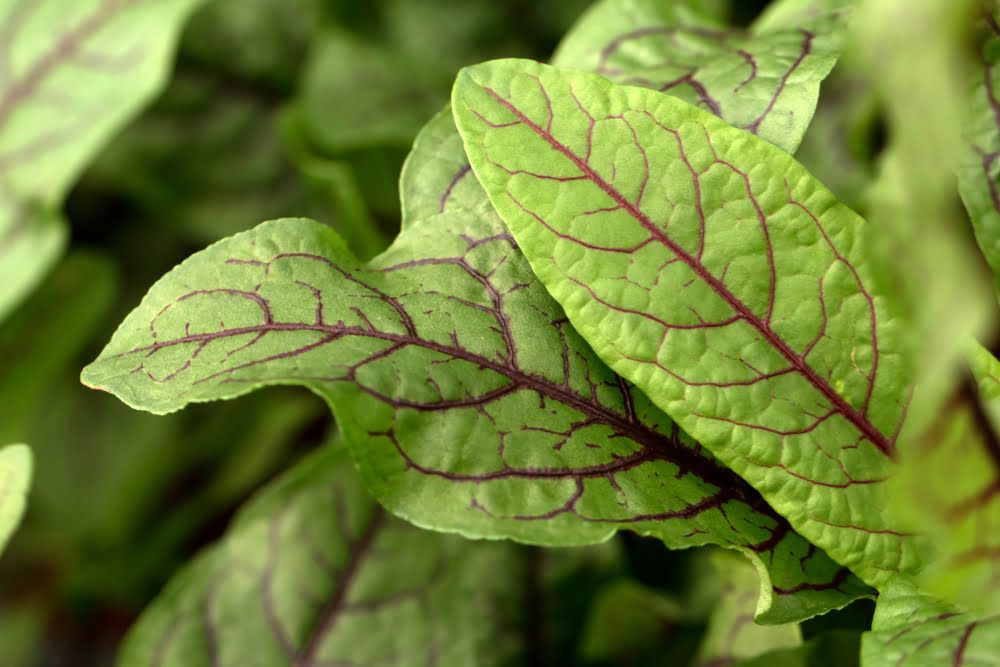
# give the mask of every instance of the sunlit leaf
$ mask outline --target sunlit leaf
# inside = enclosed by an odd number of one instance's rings
[[[864,634],[862,642],[862,667],[881,667],[886,664],[901,667],[920,667],[936,665],[951,665],[955,667],[995,665],[1000,654],[1000,616],[977,617],[937,600],[904,581],[896,581],[883,589],[879,597],[871,632]]]
[[[0,5],[0,278],[5,286],[0,297],[0,317],[13,307],[47,270],[62,247],[64,233],[57,211],[71,184],[98,150],[163,84],[179,25],[199,0],[163,0],[155,2],[128,0],[1,0]]]
[[[815,110],[820,84],[837,60],[851,2],[797,2],[798,11],[776,7],[773,18],[766,14],[747,31],[733,29],[706,18],[682,3],[666,3],[655,0],[604,0],[596,4],[563,40],[552,64],[593,71],[619,83],[643,86],[677,96],[794,153]]]
[[[876,586],[896,571],[913,571],[921,563],[916,543],[886,516],[885,481],[896,453],[895,438],[905,416],[907,374],[899,343],[902,323],[894,313],[894,303],[875,280],[864,223],[783,151],[684,102],[643,88],[619,86],[601,77],[520,60],[499,60],[463,70],[455,86],[453,108],[473,169],[542,282],[565,309],[571,322],[602,358],[671,415],[681,427],[752,484],[805,537]]]

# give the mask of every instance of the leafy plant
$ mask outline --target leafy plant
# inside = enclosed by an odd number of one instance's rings
[[[238,3],[156,0],[6,4],[0,63],[0,268],[1,355],[14,362],[0,380],[0,442],[32,442],[0,449],[0,547],[20,520],[32,466],[36,471],[27,519],[0,566],[24,583],[0,589],[0,662],[60,664],[60,650],[87,664],[152,665],[497,664],[897,665],[996,664],[1000,602],[1000,364],[991,348],[997,254],[995,71],[1000,8],[916,0],[775,0],[741,26],[729,23],[747,9],[721,0],[599,0],[579,16],[545,65],[541,61],[583,3],[552,3],[548,24],[531,2],[301,0],[296,12],[273,0]],[[39,600],[60,596],[78,609],[138,608],[197,547],[203,551],[173,577],[126,635],[97,636],[86,651],[44,647],[45,630],[65,626],[65,612]],[[81,381],[155,416],[141,415],[64,381],[89,353]],[[164,83],[176,41],[179,63],[162,97],[113,141],[108,141]],[[62,261],[64,203],[82,241]],[[106,330],[162,274],[113,334]]]

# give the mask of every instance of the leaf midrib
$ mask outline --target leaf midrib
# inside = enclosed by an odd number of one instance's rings
[[[534,375],[459,348],[452,347],[416,336],[342,325],[274,322],[255,326],[239,327],[216,332],[189,335],[129,350],[114,356],[139,353],[151,354],[163,348],[192,343],[206,344],[216,339],[251,334],[263,334],[274,331],[313,331],[328,335],[330,342],[344,336],[357,336],[421,347],[489,369],[508,379],[524,389],[532,390],[575,409],[582,414],[594,417],[621,434],[654,452],[658,457],[675,465],[682,471],[689,471],[700,479],[729,493],[733,499],[743,502],[755,511],[771,517],[781,523],[785,521],[737,475],[662,434],[647,427],[638,421],[633,422],[598,403],[593,402],[551,382],[542,376]]]
[[[387,518],[384,510],[376,506],[370,519],[361,536],[351,544],[349,560],[343,569],[340,579],[330,598],[321,610],[313,627],[308,633],[306,642],[292,662],[292,667],[311,667],[316,660],[317,654],[321,647],[323,639],[332,632],[347,599],[348,594],[379,532]]]
[[[857,430],[888,458],[895,459],[895,444],[873,425],[867,417],[852,406],[793,351],[786,341],[713,275],[708,270],[702,263],[692,256],[658,228],[650,219],[566,146],[560,142],[549,132],[531,120],[515,106],[487,85],[481,88],[507,109],[521,122],[577,166],[586,178],[599,187],[652,235],[660,243],[668,248],[700,278],[705,282],[735,311],[738,316],[757,330],[773,348],[777,350],[790,364],[832,404],[834,409],[852,423]]]

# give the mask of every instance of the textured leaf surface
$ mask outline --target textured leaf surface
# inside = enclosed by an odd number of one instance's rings
[[[936,665],[969,666],[997,666],[1000,653],[1000,615],[977,618],[920,591],[909,583],[898,581],[883,589],[877,604],[871,632],[864,634],[862,641],[862,667],[881,667],[885,665],[919,667]]]
[[[169,273],[125,321],[97,362],[83,371],[85,383],[111,391],[131,405],[159,413],[177,409],[190,402],[235,396],[269,383],[303,383],[330,401],[368,484],[383,504],[419,525],[476,536],[509,537],[546,546],[602,542],[621,527],[656,536],[675,548],[711,542],[741,548],[769,569],[772,590],[761,599],[760,612],[768,621],[807,616],[865,593],[859,582],[798,536],[750,488],[677,430],[666,417],[600,362],[567,325],[561,311],[535,279],[496,216],[479,219],[448,213],[421,221],[369,266],[360,266],[331,230],[307,220],[276,221],[208,248]]]
[[[496,542],[469,542],[456,537],[422,531],[389,516],[366,494],[344,450],[325,448],[297,466],[258,497],[240,514],[220,544],[213,546],[170,583],[128,636],[118,660],[120,666],[283,665],[306,667],[325,665],[471,665],[504,664],[510,661],[520,638],[502,616],[507,599],[514,598],[521,576],[515,546]]]
[[[892,303],[875,287],[862,221],[784,152],[686,103],[642,88],[618,86],[601,77],[519,60],[501,60],[465,69],[457,81],[452,106],[474,170],[544,285],[564,307],[572,323],[607,363],[646,393],[687,431],[757,488],[805,536],[875,586],[896,571],[915,569],[920,559],[912,539],[885,516],[885,480],[895,453],[895,436],[905,416],[906,375],[898,344],[900,321],[892,315]]]
[[[931,533],[938,559],[920,574],[920,584],[943,599],[953,601],[978,612],[1000,613],[1000,446],[996,424],[1000,423],[1000,362],[987,350],[976,344],[970,354],[971,375],[942,413],[939,423],[908,451],[898,478],[893,480],[896,513],[907,518],[912,525]]]
[[[971,79],[965,99],[964,137],[967,144],[957,171],[960,194],[972,220],[977,239],[1000,285],[1000,163],[1000,99],[997,94],[997,88],[1000,84],[1000,26],[997,21],[997,9],[985,16],[982,29],[985,33],[980,47],[980,66]]]
[[[64,234],[57,210],[70,185],[99,148],[162,84],[180,23],[199,0],[36,0],[1,0],[0,5],[0,279],[6,288],[0,293],[0,318],[46,271],[62,247]]]
[[[562,42],[552,64],[597,72],[619,83],[644,86],[674,95],[711,112],[735,126],[744,128],[794,153],[816,108],[820,84],[837,60],[849,11],[846,2],[822,3],[796,3],[800,10],[784,9],[772,18],[767,15],[747,31],[732,29],[705,18],[682,3],[665,3],[654,0],[605,0],[593,6]]]
[[[714,20],[705,19],[709,9],[694,2],[659,3],[652,0],[606,0],[592,6],[565,37],[554,57],[555,65],[598,72],[616,81],[651,87],[694,104],[702,104],[733,126],[745,126],[747,110],[772,103],[772,108],[756,130],[759,135],[792,152],[800,143],[815,109],[819,85],[835,61],[851,3],[839,0],[774,3],[749,32],[723,28]],[[403,228],[411,221],[458,207],[478,213],[490,204],[471,172],[450,113],[446,110],[434,117],[418,136],[401,177]],[[809,53],[802,55],[802,39],[808,34],[799,24],[819,30],[810,39]],[[710,88],[727,101],[724,109],[713,99],[711,104],[705,104]],[[769,73],[764,69],[792,68],[788,75]],[[795,47],[787,53],[787,42],[791,33]],[[726,83],[736,75],[740,82],[734,86]],[[702,76],[711,77],[713,85],[709,87]]]
[[[20,522],[25,509],[27,494],[31,476],[31,452],[25,445],[7,445],[0,450],[0,552],[4,548]]]

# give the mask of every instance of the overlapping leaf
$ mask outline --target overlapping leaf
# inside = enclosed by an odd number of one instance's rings
[[[605,0],[595,5],[565,38],[553,60],[553,64],[594,71],[620,83],[645,86],[676,96],[711,112],[735,126],[748,130],[794,153],[815,110],[820,84],[836,63],[851,2],[779,3],[747,31],[732,29],[701,16],[683,3],[665,3],[654,0]]]
[[[365,267],[352,257],[331,230],[306,220],[276,220],[208,248],[167,275],[123,324],[99,359],[84,371],[84,382],[113,392],[132,406],[165,413],[191,402],[236,396],[268,383],[304,383],[331,402],[370,487],[383,504],[416,524],[475,536],[506,537],[552,546],[602,542],[621,527],[651,534],[678,548],[710,542],[741,548],[767,567],[772,585],[759,604],[763,620],[798,619],[846,602],[865,591],[854,578],[797,535],[745,484],[677,430],[666,417],[594,357],[535,278],[495,215],[479,217],[447,212],[413,225],[388,251]]]
[[[24,444],[4,446],[0,451],[0,553],[6,545],[12,534],[19,524],[25,509],[27,492],[31,476],[31,452]]]
[[[815,109],[820,83],[834,63],[851,3],[838,0],[776,3],[759,21],[756,28],[747,33],[719,27],[715,20],[705,19],[706,8],[697,3],[662,4],[646,0],[606,0],[593,6],[565,37],[553,59],[556,65],[596,71],[617,80],[650,87],[697,104],[701,93],[720,86],[717,95],[726,97],[725,107],[714,102],[718,115],[732,125],[745,125],[744,115],[764,99],[775,102],[770,113],[785,114],[787,122],[769,118],[756,129],[759,135],[792,152],[799,145]],[[403,229],[412,221],[447,210],[464,209],[477,214],[491,206],[472,174],[448,110],[439,113],[419,134],[401,177]],[[821,29],[820,44],[798,63],[803,32],[788,28],[798,20],[807,26],[816,23]],[[751,68],[754,83],[725,88],[726,70],[735,64],[728,61],[735,55],[737,68]],[[667,76],[680,61],[689,61],[690,80],[680,81],[664,89],[662,84],[677,76]],[[787,39],[788,31],[795,32],[796,50],[789,63],[782,63],[780,40]],[[692,70],[712,70],[718,78],[710,88]],[[793,66],[796,75],[774,76],[763,71],[780,67]],[[651,65],[660,65],[656,78],[649,75]],[[751,53],[761,54],[761,65]]]
[[[955,667],[995,665],[1000,654],[1000,616],[975,617],[922,592],[910,583],[901,580],[894,582],[882,590],[877,604],[871,632],[864,634],[862,642],[862,667],[881,667],[885,665],[916,667],[935,665],[951,665]]]
[[[972,373],[939,418],[939,422],[909,451],[895,485],[896,511],[914,526],[931,534],[938,558],[921,574],[920,583],[941,598],[959,603],[978,612],[993,613],[1000,611],[1000,445],[995,424],[1000,417],[1000,362],[987,350],[977,345],[970,354]]]
[[[978,241],[1000,285],[1000,190],[997,183],[1000,178],[1000,103],[996,89],[1000,82],[1000,27],[997,20],[999,10],[995,9],[985,14],[982,27],[984,34],[979,54],[979,69],[971,78],[965,101],[964,137],[967,143],[958,171],[959,191],[971,218]]]
[[[69,187],[98,149],[162,84],[179,25],[199,0],[170,0],[155,2],[132,0],[73,0],[3,0],[0,4],[0,277],[5,287],[0,294],[0,317],[46,272],[62,246],[64,234],[57,210]]]
[[[915,570],[921,559],[913,539],[885,516],[884,482],[895,454],[895,438],[905,416],[907,380],[899,343],[901,322],[894,316],[892,300],[875,283],[862,220],[841,204],[785,152],[692,106],[643,88],[618,86],[599,76],[553,68],[529,61],[501,60],[463,70],[456,85],[452,106],[474,170],[541,280],[561,304],[576,328],[608,364],[644,391],[682,427],[757,488],[805,536],[874,585],[885,581],[893,572]]]
[[[195,667],[202,665],[285,665],[303,667],[338,664],[363,665],[461,665],[514,664],[522,637],[507,615],[516,612],[524,565],[515,546],[494,542],[477,543],[419,530],[387,515],[365,492],[344,451],[325,447],[274,483],[241,513],[221,543],[210,548],[174,580],[140,620],[124,644],[117,663],[123,667],[153,665]]]

